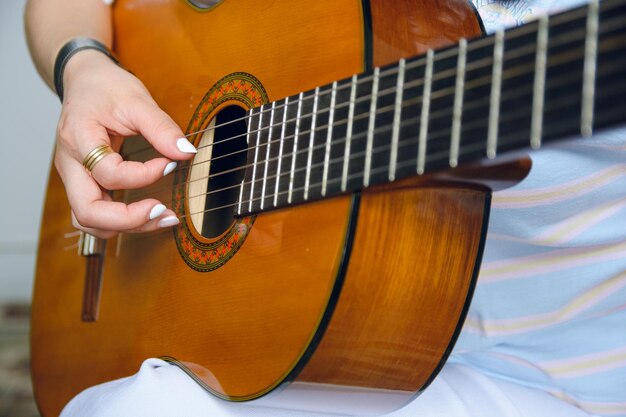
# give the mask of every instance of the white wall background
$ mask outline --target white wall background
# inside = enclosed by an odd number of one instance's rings
[[[31,295],[42,205],[51,159],[55,128],[60,110],[60,104],[57,98],[39,78],[29,56],[24,35],[23,20],[24,0],[0,0],[0,302],[29,302]]]

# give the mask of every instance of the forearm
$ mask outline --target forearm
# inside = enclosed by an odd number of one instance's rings
[[[58,52],[65,43],[74,37],[83,36],[93,38],[110,47],[112,46],[111,7],[107,5],[101,0],[28,0],[25,16],[25,23],[27,39],[32,58],[39,73],[46,83],[53,89],[53,74],[54,62]]]

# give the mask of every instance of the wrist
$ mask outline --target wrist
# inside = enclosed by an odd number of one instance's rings
[[[66,43],[59,52],[55,61],[54,72],[54,85],[58,96],[63,102],[64,92],[64,85],[65,73],[71,70],[75,71],[77,67],[81,67],[80,63],[104,60],[117,64],[119,63],[111,51],[104,45],[96,40],[88,38],[74,38]]]
[[[90,49],[86,49],[78,52],[67,62],[63,74],[63,81],[64,93],[68,90],[68,85],[74,79],[82,74],[87,74],[92,73],[98,69],[110,64],[117,66],[114,61],[98,51]]]

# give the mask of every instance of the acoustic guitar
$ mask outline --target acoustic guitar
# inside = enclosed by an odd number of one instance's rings
[[[32,371],[36,398],[43,416],[56,416],[68,400],[88,386],[133,374],[146,357],[161,357],[182,368],[204,388],[222,399],[337,412],[375,414],[397,409],[427,387],[444,364],[462,327],[480,264],[492,190],[514,184],[525,176],[531,164],[522,154],[513,151],[620,123],[626,119],[626,0],[605,0],[485,38],[475,10],[465,0],[394,0],[229,0],[198,3],[182,0],[117,0],[114,9],[115,50],[122,65],[143,81],[161,107],[181,126],[200,151],[192,161],[180,163],[174,174],[145,189],[113,192],[114,199],[128,202],[152,196],[174,208],[181,220],[179,227],[149,234],[121,234],[107,242],[74,232],[62,182],[51,169],[41,233],[32,318]],[[126,159],[147,160],[155,154],[142,138],[128,138],[121,151]]]

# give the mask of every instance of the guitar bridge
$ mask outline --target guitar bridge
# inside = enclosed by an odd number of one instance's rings
[[[93,322],[97,320],[98,309],[102,282],[102,276],[104,260],[104,255],[106,247],[106,240],[91,235],[81,231],[79,246],[79,254],[86,258],[85,282],[83,297],[83,302],[81,318],[83,322]]]

